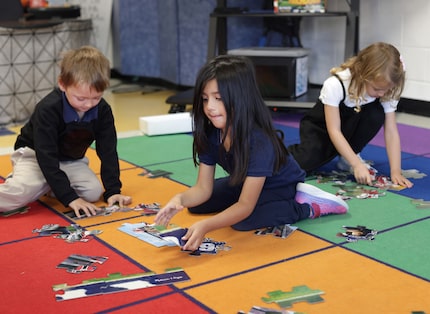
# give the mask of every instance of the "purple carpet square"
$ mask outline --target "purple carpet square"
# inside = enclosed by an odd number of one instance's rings
[[[399,134],[400,134],[401,146],[403,152],[409,153],[417,155],[422,155],[430,153],[430,129],[428,129],[402,124],[398,124]],[[383,128],[382,128],[375,137],[370,143],[377,146],[385,147],[384,135]]]

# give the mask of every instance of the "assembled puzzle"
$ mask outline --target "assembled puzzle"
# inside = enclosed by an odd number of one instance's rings
[[[167,227],[143,222],[136,224],[125,223],[120,227],[118,229],[130,235],[157,247],[170,246],[177,246],[181,247],[186,243],[182,238],[188,230],[187,228],[182,228],[172,224]],[[199,256],[202,254],[215,254],[219,251],[222,250],[226,251],[231,249],[231,247],[227,246],[225,242],[215,241],[209,238],[205,238],[197,251],[184,251],[189,253],[194,256]]]
[[[55,295],[57,301],[61,301],[98,295],[129,291],[139,289],[171,284],[190,280],[189,276],[184,272],[182,268],[170,268],[172,269],[167,269],[165,273],[159,274],[152,272],[142,273],[127,275],[123,275],[119,273],[109,274],[108,277],[86,280],[79,284],[70,286],[66,283],[54,285],[52,288],[56,293],[61,291],[64,293]]]

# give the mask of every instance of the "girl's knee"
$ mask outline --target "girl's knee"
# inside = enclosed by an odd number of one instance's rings
[[[231,226],[232,228],[233,229],[237,231],[248,231],[256,229],[259,229],[242,222],[240,222]]]
[[[189,207],[188,210],[189,213],[194,214],[199,214],[202,212],[197,208],[199,207]]]

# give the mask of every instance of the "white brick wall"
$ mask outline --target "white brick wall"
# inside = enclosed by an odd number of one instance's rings
[[[426,0],[360,0],[359,48],[361,49],[376,41],[384,41],[395,45],[400,51],[405,61],[407,72],[407,81],[402,97],[426,101],[430,101],[430,37],[428,33],[430,26],[430,1]],[[328,75],[329,69],[343,62],[344,56],[345,18],[341,17],[325,17],[323,18],[304,18],[302,22],[301,35],[303,47],[311,49],[309,79],[311,83],[321,84]],[[348,7],[345,0],[329,0],[328,5],[328,10],[346,11]]]

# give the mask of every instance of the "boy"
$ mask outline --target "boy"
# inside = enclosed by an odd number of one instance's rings
[[[0,187],[0,212],[7,212],[26,205],[47,193],[53,194],[65,207],[70,206],[79,218],[81,210],[86,216],[95,215],[99,208],[93,204],[102,196],[109,206],[118,203],[121,207],[131,203],[131,197],[122,195],[120,191],[122,185],[119,178],[119,165],[116,147],[117,141],[113,115],[110,106],[102,97],[104,90],[109,86],[110,68],[109,60],[98,50],[89,46],[84,46],[78,49],[66,52],[61,63],[57,87],[38,103],[29,121],[23,126],[15,144],[15,150],[11,157],[13,166],[13,172]],[[96,152],[101,161],[101,177],[105,191],[97,177],[88,166],[88,160],[84,155],[94,140],[96,144]]]

